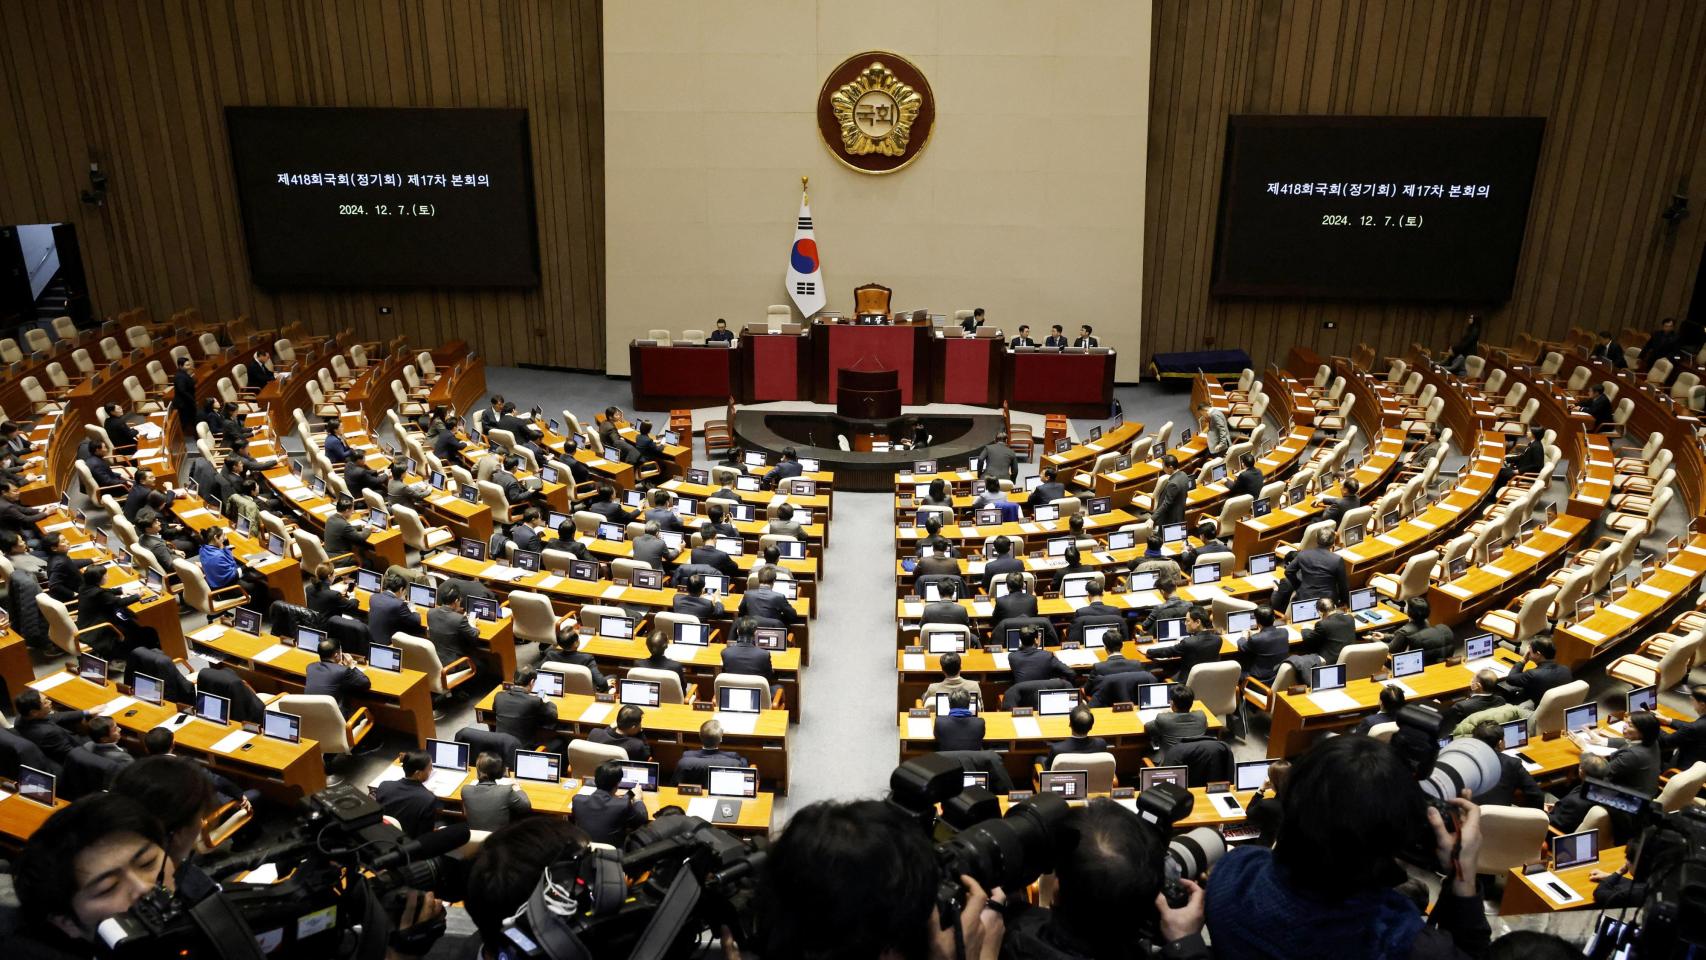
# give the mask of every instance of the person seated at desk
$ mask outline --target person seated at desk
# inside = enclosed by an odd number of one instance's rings
[[[1094,695],[1107,678],[1119,674],[1138,672],[1148,673],[1147,664],[1126,657],[1124,653],[1125,640],[1122,626],[1104,633],[1101,642],[1107,656],[1093,666],[1085,684],[1086,693]]]
[[[1095,568],[1082,562],[1082,555],[1077,545],[1074,543],[1066,547],[1061,558],[1064,564],[1055,570],[1053,585],[1053,591],[1058,594],[1062,592],[1067,577],[1074,574],[1095,572]]]
[[[728,515],[723,506],[718,503],[707,502],[705,509],[705,522],[710,523],[717,535],[737,538],[741,536],[739,528],[733,523],[728,520]]]
[[[949,710],[947,714],[936,714],[933,730],[936,752],[953,750],[976,751],[984,749],[985,719],[974,714],[971,708],[971,698],[968,691],[958,690],[949,694]]]
[[[724,732],[719,720],[711,719],[704,722],[699,729],[700,749],[684,751],[676,766],[676,785],[688,784],[702,786],[707,783],[709,767],[716,766],[749,767],[751,763],[742,755],[721,749]]]
[[[947,555],[951,557],[959,557],[958,547],[950,540],[942,535],[943,521],[939,515],[931,515],[924,520],[925,536],[917,540],[917,549],[920,556],[924,555],[938,543],[945,545]]]
[[[494,394],[488,399],[489,406],[479,411],[473,415],[474,426],[481,435],[497,426],[502,416],[505,400],[501,394]]]
[[[667,656],[666,652],[672,641],[671,629],[666,626],[656,626],[645,639],[649,656],[635,662],[634,667],[671,672],[680,680],[684,693],[689,685],[685,675],[685,665]]]
[[[389,467],[389,478],[383,491],[388,504],[392,506],[403,506],[418,512],[422,511],[431,492],[430,484],[418,481],[412,483],[408,481],[406,464],[394,461]]]
[[[1623,347],[1619,344],[1615,335],[1611,331],[1600,330],[1596,338],[1596,344],[1589,354],[1589,360],[1599,359],[1607,362],[1614,370],[1626,368],[1627,364]]]
[[[530,503],[543,509],[547,506],[547,498],[541,488],[541,480],[532,476],[523,482],[515,473],[521,466],[521,458],[513,453],[502,457],[501,466],[490,474],[489,481],[503,489],[507,501],[512,507]]]
[[[978,328],[983,327],[986,321],[984,308],[976,307],[972,314],[961,321],[960,326],[963,332],[968,335],[974,334]]]
[[[1231,547],[1221,540],[1219,534],[1219,526],[1216,521],[1206,519],[1198,523],[1194,534],[1200,542],[1200,546],[1187,546],[1179,555],[1178,566],[1184,570],[1189,570],[1195,567],[1199,557],[1231,553]]]
[[[1627,722],[1634,736],[1623,744],[1610,759],[1607,778],[1613,783],[1655,798],[1659,791],[1661,770],[1660,747],[1662,728],[1657,714],[1650,711],[1635,711]]]
[[[604,419],[599,425],[598,433],[607,457],[625,464],[638,464],[641,460],[640,450],[622,435],[620,429],[625,421],[619,408],[615,406],[608,406],[604,412]]]
[[[1483,669],[1476,673],[1470,683],[1468,696],[1449,705],[1442,711],[1438,736],[1443,737],[1450,736],[1453,730],[1468,717],[1483,710],[1504,706],[1506,701],[1497,692],[1498,676],[1494,671]]]
[[[1008,497],[1001,489],[999,479],[990,478],[982,481],[982,485],[976,494],[972,506],[974,511],[992,506],[1000,510],[1002,503],[1009,502]]]
[[[1162,603],[1151,609],[1140,625],[1141,632],[1154,637],[1157,621],[1185,617],[1195,608],[1191,602],[1176,596],[1177,585],[1173,579],[1158,578],[1155,589],[1160,593]]]
[[[428,639],[434,647],[442,664],[449,664],[463,657],[476,658],[479,652],[480,631],[467,613],[462,589],[455,582],[447,581],[438,586],[435,605],[426,613]]]
[[[925,604],[920,617],[920,628],[926,625],[935,624],[959,625],[968,627],[972,625],[970,613],[958,600],[959,590],[957,579],[943,579],[936,581],[939,599]]]
[[[309,609],[327,621],[339,616],[360,619],[360,604],[358,599],[339,586],[334,566],[329,563],[322,563],[313,571],[313,575],[306,587],[306,598]]]
[[[384,474],[369,467],[361,460],[352,460],[345,465],[343,474],[345,486],[348,490],[350,500],[364,500],[365,491],[372,490],[382,495],[387,491],[387,481]]]
[[[123,405],[117,402],[109,402],[102,407],[103,417],[102,426],[111,442],[113,454],[123,457],[130,457],[135,455],[138,449],[139,439],[137,432],[127,421]]]
[[[743,498],[735,486],[735,476],[725,474],[718,489],[707,497],[707,501],[722,500],[737,503],[742,502]]]
[[[1232,431],[1225,412],[1206,402],[1200,402],[1196,408],[1200,431],[1207,441],[1207,453],[1212,457],[1224,457],[1232,444]]]
[[[598,514],[609,522],[620,525],[625,525],[637,518],[638,514],[625,509],[618,498],[616,488],[608,482],[601,482],[592,497],[584,507],[586,511]]]
[[[588,737],[591,742],[620,747],[626,751],[631,761],[649,761],[652,756],[652,750],[643,737],[643,712],[640,707],[627,703],[618,709],[615,721],[612,725],[595,729]]]
[[[0,478],[0,529],[18,536],[30,542],[38,538],[36,524],[52,515],[53,511],[48,508],[33,508],[23,505],[20,500],[21,493],[19,481],[11,478]]]
[[[711,600],[704,597],[705,580],[703,575],[695,573],[685,578],[672,602],[672,612],[691,615],[697,618],[703,623],[718,616],[720,612],[718,605]]]
[[[46,583],[48,595],[63,603],[75,602],[82,587],[81,571],[94,561],[70,556],[71,545],[69,540],[60,532],[51,532],[41,538],[41,551],[46,557]]]
[[[1660,742],[1662,751],[1671,758],[1669,766],[1685,770],[1695,763],[1706,759],[1706,684],[1695,684],[1690,691],[1696,715],[1694,720],[1675,723],[1672,732],[1661,735]]]
[[[1043,342],[1042,347],[1062,349],[1068,346],[1069,340],[1064,334],[1063,326],[1059,324],[1053,324],[1050,328],[1050,333]]]
[[[272,354],[270,349],[264,347],[257,350],[253,356],[244,364],[247,377],[247,388],[251,391],[259,392],[276,379],[276,374],[272,366]]]
[[[673,549],[659,536],[661,531],[657,523],[648,520],[642,533],[634,538],[631,545],[631,558],[638,562],[644,563],[652,569],[662,572],[681,552],[680,547]]]
[[[1080,704],[1071,711],[1068,719],[1070,734],[1069,738],[1051,743],[1042,765],[1043,769],[1051,769],[1057,757],[1065,755],[1108,752],[1108,744],[1104,738],[1090,735],[1095,719],[1092,709],[1088,705]]]
[[[1490,747],[1499,758],[1500,776],[1498,782],[1473,799],[1480,805],[1518,806],[1533,808],[1541,807],[1545,794],[1520,758],[1503,753],[1503,735],[1501,726],[1497,721],[1488,720],[1477,723],[1472,736]],[[1389,685],[1386,690],[1395,689]]]
[[[1156,673],[1167,672],[1182,680],[1188,678],[1192,668],[1201,663],[1211,663],[1218,660],[1222,644],[1221,635],[1212,629],[1209,614],[1204,608],[1192,605],[1185,614],[1187,636],[1181,641],[1153,646],[1145,653],[1149,659],[1156,662]]]
[[[334,502],[334,511],[326,517],[323,545],[328,556],[350,555],[360,557],[366,553],[371,531],[363,524],[359,525],[352,519],[355,503],[352,498],[340,496]]]
[[[1000,640],[1003,621],[1016,618],[1035,618],[1038,610],[1037,597],[1026,589],[1026,579],[1022,572],[1012,572],[1005,575],[1007,592],[994,600],[994,604],[991,620],[994,625],[994,636]]]
[[[945,507],[951,510],[954,506],[951,492],[946,481],[938,477],[929,481],[925,495],[916,502],[919,507],[929,506]]]
[[[1517,475],[1536,474],[1544,467],[1543,427],[1533,427],[1530,434],[1521,438],[1521,445],[1512,453],[1504,459],[1496,478],[1495,489],[1501,488]]]
[[[732,580],[742,575],[737,563],[729,554],[715,546],[716,532],[709,522],[703,522],[699,529],[701,543],[697,546],[693,547],[689,555],[689,563],[710,568]]]
[[[1530,702],[1537,704],[1548,690],[1569,682],[1573,679],[1569,667],[1556,661],[1556,649],[1552,640],[1544,636],[1530,639],[1524,658],[1500,683],[1501,692],[1508,703],[1515,704]]]
[[[114,467],[109,460],[111,449],[106,442],[97,438],[89,443],[89,454],[84,460],[98,488],[118,487],[119,492],[113,494],[116,499],[121,499],[128,494],[130,483],[129,474]]]
[[[758,570],[755,575],[756,584],[744,591],[738,610],[740,616],[753,618],[759,626],[791,626],[798,621],[798,615],[788,598],[773,588],[777,578],[777,567],[767,566]]]
[[[421,631],[421,619],[406,599],[411,581],[400,573],[387,571],[381,583],[381,590],[369,596],[368,629],[370,642],[391,646],[395,634],[399,632],[416,635]]]
[[[86,739],[74,731],[95,711],[76,710],[50,711],[48,702],[39,690],[27,686],[14,697],[17,718],[13,725],[13,732],[35,744],[49,760],[62,765],[69,753],[84,743]]]
[[[756,646],[755,631],[761,624],[751,617],[743,616],[735,622],[731,640],[724,648],[721,655],[721,668],[723,673],[758,676],[773,685],[777,682],[770,651]]]
[[[726,319],[722,318],[717,318],[715,329],[707,336],[707,342],[727,342],[732,343],[735,339],[734,333],[728,329]]]
[[[914,582],[926,577],[945,576],[959,578],[961,574],[959,562],[948,555],[948,542],[943,539],[938,539],[929,545],[927,553],[919,558],[913,570]]]
[[[341,434],[341,425],[337,416],[324,418],[325,433],[323,451],[326,457],[332,464],[341,466],[353,458],[358,458]]]
[[[1096,348],[1100,346],[1099,339],[1093,335],[1093,330],[1090,324],[1082,324],[1079,331],[1079,335],[1073,343],[1073,347],[1084,348]]]
[[[1025,569],[1024,562],[1012,554],[1013,541],[1008,537],[1002,534],[993,541],[993,556],[985,563],[983,581],[986,592],[993,592],[993,586],[998,577],[1009,576],[1015,573],[1022,574]],[[1010,579],[1008,584],[1010,591],[1014,586]],[[1023,585],[1024,579],[1021,574],[1019,586]],[[1032,613],[1025,615],[1034,615],[1034,608]],[[956,562],[955,573],[958,570]]]
[[[1063,498],[1067,495],[1065,487],[1058,479],[1058,471],[1053,467],[1044,467],[1041,473],[1042,481],[1027,497],[1026,504],[1033,512],[1038,505],[1048,504],[1055,500]]]
[[[393,818],[407,837],[416,838],[434,830],[444,803],[424,785],[433,769],[430,753],[424,750],[410,750],[403,753],[401,760],[403,777],[382,783],[373,793],[387,816]]]
[[[803,469],[795,449],[790,446],[782,450],[777,464],[763,476],[762,483],[766,489],[777,489],[782,480],[803,475]]]
[[[453,426],[446,424],[443,429],[432,438],[432,452],[447,468],[451,466],[468,466],[470,462],[464,452],[468,444],[458,434]]]
[[[559,625],[556,632],[556,645],[545,652],[541,663],[556,662],[585,667],[591,675],[591,683],[596,691],[602,693],[609,692],[611,685],[610,679],[602,674],[595,656],[578,649],[581,637],[577,623],[571,620]]]
[[[659,477],[664,480],[670,477],[674,463],[665,453],[663,449],[652,436],[653,424],[649,419],[642,419],[638,424],[638,434],[635,444],[642,464],[648,462],[655,464],[660,472]]]
[[[1205,714],[1194,709],[1196,701],[1194,691],[1183,682],[1175,682],[1169,689],[1169,710],[1158,714],[1145,725],[1153,749],[1162,753],[1177,743],[1208,735],[1208,720]]]
[[[1272,686],[1279,667],[1291,655],[1289,633],[1284,627],[1276,624],[1277,616],[1272,608],[1264,604],[1257,607],[1253,613],[1257,629],[1237,642],[1244,668],[1244,675],[1255,679],[1267,686]]]
[[[977,681],[969,680],[961,676],[962,660],[961,654],[952,651],[942,654],[939,667],[944,678],[929,685],[922,696],[925,707],[934,711],[936,697],[941,694],[964,690],[980,703],[984,702],[980,685]]]
[[[336,640],[329,636],[320,640],[318,647],[318,661],[308,665],[305,671],[304,693],[330,696],[337,702],[341,712],[348,714],[350,697],[370,691],[372,681],[357,665],[353,657],[340,651]]]
[[[135,797],[98,792],[52,813],[30,837],[15,864],[12,885],[18,901],[16,927],[8,936],[7,956],[16,960],[68,960],[108,955],[96,928],[130,910],[140,899],[159,888],[169,893],[174,887],[174,872],[166,853],[167,836],[157,814]]]
[[[1578,409],[1587,414],[1593,419],[1595,429],[1603,427],[1612,421],[1613,407],[1612,402],[1605,392],[1603,383],[1597,382],[1591,385],[1588,397],[1578,404]]]
[[[1008,343],[1009,348],[1026,347],[1034,348],[1039,345],[1029,334],[1030,326],[1021,324],[1019,327],[1017,333]]]
[[[1276,609],[1288,609],[1292,601],[1330,597],[1340,604],[1348,604],[1349,585],[1345,562],[1332,548],[1337,536],[1336,530],[1324,529],[1316,533],[1316,538],[1303,549],[1298,550],[1286,565],[1284,581],[1275,585],[1272,606]]]
[[[1442,446],[1440,428],[1436,423],[1427,426],[1427,431],[1420,442],[1411,452],[1405,461],[1405,470],[1422,470],[1440,451]]]
[[[242,520],[247,522],[251,531],[261,531],[261,521],[259,515],[261,509],[259,487],[253,478],[245,476],[238,481],[236,487],[224,503],[224,514],[233,521]]]
[[[1596,753],[1584,753],[1579,758],[1580,779],[1575,786],[1551,805],[1548,811],[1549,824],[1551,828],[1565,834],[1577,832],[1589,811],[1597,804],[1587,796],[1590,780],[1604,781],[1608,779],[1609,758]],[[1635,831],[1634,822],[1628,814],[1606,807],[1610,815],[1614,839],[1619,843],[1626,843]]]
[[[1320,617],[1312,626],[1302,629],[1303,650],[1317,654],[1327,664],[1337,663],[1340,653],[1344,647],[1358,642],[1355,619],[1332,598],[1317,598],[1317,607]],[[1276,620],[1281,616],[1276,611]]]
[[[519,521],[510,527],[509,538],[519,550],[539,552],[545,548],[546,522],[541,512],[537,506],[528,506],[522,513]]]
[[[1013,684],[1050,679],[1062,679],[1074,684],[1078,683],[1076,673],[1054,654],[1040,646],[1041,632],[1035,625],[1027,625],[1020,629],[1019,637],[1020,647],[1009,654],[1009,663]]]
[[[494,831],[506,826],[516,818],[532,811],[531,800],[517,783],[500,783],[506,770],[503,758],[498,754],[483,752],[475,759],[476,781],[462,787],[460,793],[466,823],[471,830]]]
[[[1680,336],[1677,332],[1674,319],[1668,317],[1661,320],[1659,327],[1649,335],[1649,339],[1642,348],[1639,357],[1642,368],[1649,370],[1658,359],[1674,356],[1678,351],[1680,343]]]
[[[1124,615],[1123,611],[1104,602],[1104,585],[1094,580],[1089,580],[1085,585],[1085,604],[1075,611],[1071,623],[1071,629],[1074,634],[1080,633],[1083,625],[1089,622],[1119,621],[1121,636],[1124,631]]]
[[[123,656],[136,647],[158,648],[159,640],[155,631],[135,622],[128,609],[130,601],[124,591],[104,585],[108,567],[103,564],[92,564],[83,569],[76,613],[76,625],[79,632],[103,626],[107,629],[82,635],[81,639],[107,660]]]
[[[1342,496],[1328,500],[1321,519],[1337,525],[1345,514],[1362,506],[1362,502],[1359,497],[1360,483],[1352,476],[1344,479],[1340,485]]]
[[[97,716],[90,719],[88,723],[90,741],[84,744],[80,748],[112,765],[120,767],[133,763],[137,759],[120,742],[120,730],[116,722],[109,716]]]
[[[1354,729],[1354,734],[1369,735],[1375,727],[1385,723],[1396,723],[1400,712],[1408,701],[1405,691],[1395,684],[1388,683],[1381,686],[1378,700],[1380,708],[1378,712],[1362,719]]]
[[[616,760],[601,763],[594,773],[592,793],[575,795],[571,805],[571,814],[576,824],[591,842],[609,844],[620,850],[628,834],[649,822],[649,814],[635,787],[622,787],[623,768]]]
[[[566,748],[566,740],[553,731],[558,719],[557,705],[532,691],[538,671],[532,667],[518,667],[514,683],[501,686],[494,696],[493,709],[494,725],[497,732],[513,736],[522,744],[531,745],[549,742],[546,749],[561,754]]]
[[[1184,579],[1179,562],[1165,554],[1163,534],[1157,527],[1151,531],[1146,540],[1143,555],[1133,563],[1130,571],[1134,574],[1155,573],[1157,586],[1163,581],[1176,583]]]
[[[1395,654],[1414,649],[1423,651],[1425,664],[1431,665],[1445,661],[1456,650],[1456,641],[1451,627],[1447,624],[1429,625],[1428,619],[1431,614],[1431,605],[1425,596],[1416,596],[1405,602],[1408,622],[1390,632],[1383,631],[1372,634],[1370,638],[1386,642],[1390,651]]]
[[[539,428],[529,420],[518,415],[516,404],[512,401],[506,401],[502,412],[495,425],[497,429],[509,432],[518,445],[533,439],[540,434]]]
[[[794,519],[795,511],[791,504],[785,502],[778,505],[776,518],[770,521],[767,527],[767,534],[788,536],[798,540],[805,540],[807,536],[805,526]]]
[[[1264,476],[1257,466],[1256,457],[1251,453],[1247,452],[1240,454],[1239,461],[1240,470],[1228,486],[1227,499],[1244,495],[1259,498],[1265,482]]]

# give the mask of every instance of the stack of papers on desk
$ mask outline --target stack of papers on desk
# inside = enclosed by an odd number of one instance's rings
[[[424,784],[434,795],[443,798],[453,795],[459,788],[467,775],[466,771],[460,771],[448,769],[434,769]]]
[[[924,654],[910,653],[903,653],[902,662],[902,669],[908,671],[922,671],[927,669],[927,662]]]
[[[720,711],[714,714],[727,734],[751,735],[755,730],[759,714],[750,713],[724,712]]]
[[[1097,663],[1099,659],[1094,652],[1088,649],[1081,648],[1069,650],[1063,649],[1057,651],[1057,658],[1069,666],[1076,667],[1089,667]]]
[[[1331,690],[1320,692],[1313,692],[1306,695],[1309,700],[1322,711],[1329,712],[1338,712],[1361,709],[1361,704],[1354,698],[1342,690]]]
[[[255,737],[255,734],[245,730],[238,729],[211,745],[210,750],[221,753],[230,753],[235,751]]]
[[[1477,673],[1483,670],[1489,670],[1502,678],[1510,669],[1508,665],[1494,658],[1484,658],[1465,662],[1463,666],[1472,673]]]
[[[925,717],[907,717],[906,721],[907,739],[920,740],[933,738],[933,718]]]
[[[101,706],[97,713],[102,716],[111,716],[128,708],[138,702],[134,697],[119,695]]]
[[[288,652],[291,648],[285,644],[279,643],[275,643],[256,654],[253,659],[258,662],[269,663]]]
[[[709,796],[690,797],[685,813],[687,816],[700,818],[708,823],[713,821],[718,798]]]
[[[583,710],[577,719],[584,723],[597,723],[601,724],[608,723],[615,705],[601,702],[595,702]]]
[[[1017,737],[1035,739],[1041,736],[1039,721],[1034,717],[1019,717],[1012,720],[1013,726]]]

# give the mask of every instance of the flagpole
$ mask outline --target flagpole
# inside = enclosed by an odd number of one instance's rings
[[[809,195],[807,188],[809,177],[804,175],[801,177],[802,187],[802,202],[809,204]]]

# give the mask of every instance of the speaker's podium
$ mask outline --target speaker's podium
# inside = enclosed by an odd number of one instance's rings
[[[899,385],[899,371],[892,369],[860,369],[861,364],[851,368],[839,369],[837,379],[836,408],[839,415],[850,419],[865,420],[880,420],[900,417],[902,402],[902,392]]]

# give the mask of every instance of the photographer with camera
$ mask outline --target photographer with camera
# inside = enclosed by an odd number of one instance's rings
[[[1162,892],[1167,839],[1162,832],[1111,800],[1099,797],[1069,813],[1053,871],[1057,886],[1049,908],[1010,906],[1002,956],[1011,960],[1127,960],[1158,955],[1176,960],[1210,957],[1201,937],[1203,922],[1203,889],[1190,879],[1179,880],[1190,896],[1182,907],[1171,907]]]
[[[173,884],[173,866],[166,852],[166,833],[157,819],[137,800],[118,794],[94,794],[53,813],[31,837],[16,865],[14,884],[24,922],[17,934],[6,941],[4,953],[8,960],[68,960],[105,954],[95,929],[105,920],[123,913],[157,886]]]
[[[1456,823],[1449,828],[1417,784],[1416,771],[1393,746],[1365,737],[1340,736],[1321,742],[1294,763],[1283,795],[1284,827],[1273,850],[1248,845],[1232,850],[1216,866],[1207,885],[1207,922],[1216,957],[1228,960],[1250,957],[1325,958],[1361,956],[1443,958],[1480,955],[1491,938],[1473,872],[1481,840],[1478,807],[1462,796],[1446,801]],[[1431,830],[1434,852],[1448,880],[1427,921],[1408,898],[1393,889],[1407,876],[1396,859]]]
[[[958,918],[943,915],[937,896],[944,878],[928,836],[914,820],[888,802],[866,801],[812,803],[794,815],[770,850],[761,879],[760,956],[775,960],[993,960],[1001,952],[1005,895],[1000,890],[991,895],[971,876],[958,877],[967,892]]]

